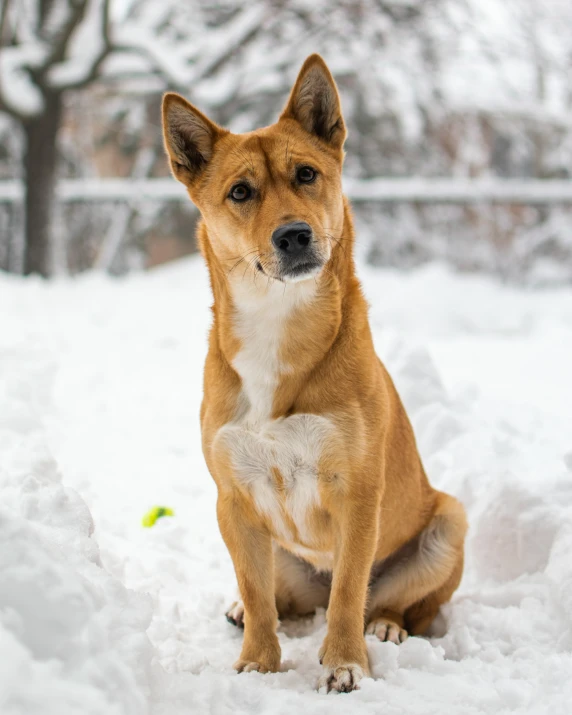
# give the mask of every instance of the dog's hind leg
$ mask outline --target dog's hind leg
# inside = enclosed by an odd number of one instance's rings
[[[275,577],[276,603],[280,618],[291,616],[301,616],[313,613],[320,607],[327,608],[331,589],[331,573],[318,572],[312,565],[278,546],[275,549]]]
[[[416,636],[425,632],[437,614],[440,605],[448,600],[460,582],[463,565],[463,546],[467,525],[464,509],[458,501],[449,495],[439,493],[433,517],[425,529],[414,539],[380,565],[379,575],[370,587],[370,593],[366,615],[366,633],[376,634],[381,640],[390,640],[399,644],[406,636],[408,631]]]
[[[412,635],[421,635],[425,634],[437,615],[441,604],[445,603],[449,600],[461,581],[463,570],[463,552],[461,551],[460,556],[450,577],[441,587],[424,598],[418,601],[407,609],[404,615],[405,626],[408,632]]]
[[[331,574],[316,571],[313,566],[275,544],[274,551],[275,583],[276,602],[279,618],[312,614],[319,607],[327,608],[330,593],[331,581]],[[236,601],[225,614],[228,621],[239,627],[243,627],[243,621],[244,609],[242,601]]]

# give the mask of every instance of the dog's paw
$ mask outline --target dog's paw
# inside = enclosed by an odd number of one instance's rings
[[[408,635],[407,631],[402,628],[395,622],[385,618],[376,618],[369,623],[366,629],[366,635],[375,635],[381,642],[392,642],[398,645],[406,640]]]
[[[323,673],[318,682],[318,691],[321,693],[328,693],[334,691],[347,693],[359,689],[359,683],[365,675],[364,671],[361,666],[354,664],[348,664],[337,667],[324,667]]]
[[[239,673],[256,672],[264,673],[271,672],[270,668],[269,668],[258,662],[240,659],[235,662],[233,666],[235,670]]]
[[[225,615],[228,622],[235,626],[239,628],[244,628],[244,603],[240,600],[233,603]]]
[[[281,651],[277,638],[275,644],[269,644],[265,647],[259,648],[254,647],[243,649],[240,658],[235,662],[233,667],[238,673],[257,672],[261,673],[278,672],[280,668]]]

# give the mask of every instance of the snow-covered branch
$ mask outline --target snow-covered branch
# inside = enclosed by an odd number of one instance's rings
[[[68,37],[66,57],[47,69],[47,78],[51,87],[61,90],[78,89],[86,86],[98,76],[102,64],[113,50],[110,32],[109,0],[98,0],[90,3],[83,21],[76,25]]]
[[[0,107],[22,120],[41,114],[44,108],[46,95],[83,85],[95,78],[99,67],[109,50],[109,0],[62,0],[44,5],[35,2],[21,3],[5,1],[2,14],[2,43],[0,51]]]
[[[0,33],[8,29],[9,38],[0,51],[0,108],[21,119],[39,114],[43,110],[45,94],[83,88],[104,73],[104,63],[111,57],[137,55],[144,59],[141,73],[162,76],[165,85],[185,91],[191,86],[215,74],[239,48],[244,47],[262,27],[265,13],[264,5],[258,4],[239,10],[230,20],[209,32],[208,36],[197,36],[193,42],[160,37],[146,15],[127,17],[112,24],[110,13],[110,0],[61,0],[48,8],[46,13],[25,13],[21,5],[9,7],[11,0],[6,0],[2,7]]]
[[[200,54],[200,59],[193,67],[189,80],[195,83],[212,75],[231,57],[238,47],[242,47],[252,39],[262,27],[265,14],[265,8],[263,4],[254,4],[242,11],[230,22],[210,33],[208,44]]]
[[[146,59],[148,64],[147,71],[154,71],[164,78],[168,86],[184,92],[193,86],[215,74],[238,50],[246,45],[262,28],[266,11],[263,4],[256,4],[239,11],[231,20],[220,27],[210,30],[208,34],[196,38],[194,43],[167,44],[150,28],[138,27],[136,32],[131,26],[115,28],[113,39],[113,52],[118,53],[126,53],[137,54]]]
[[[0,111],[4,111],[18,120],[23,121],[29,117],[39,114],[43,108],[43,99],[41,90],[33,80],[31,73],[41,67],[45,57],[45,47],[38,42],[3,48],[0,52]]]

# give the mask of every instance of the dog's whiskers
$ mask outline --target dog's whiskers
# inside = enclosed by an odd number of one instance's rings
[[[344,252],[345,254],[345,248],[339,239],[328,234],[325,234],[331,245],[332,241],[334,241]]]
[[[252,267],[259,259],[258,255],[254,255],[250,260],[246,262],[247,264],[245,268],[245,270],[243,274],[242,280],[244,280],[245,275],[249,268],[253,268]]]
[[[244,254],[239,255],[241,256],[236,256],[226,259],[223,260],[226,262],[228,262],[247,256],[253,252],[257,251],[259,249],[253,248],[248,251]]]
[[[238,258],[234,264],[227,273],[227,275],[230,275],[237,266],[241,263],[246,260],[247,257],[253,253],[257,253],[257,249],[252,249],[243,255],[239,257]],[[235,260],[236,258],[236,257],[232,259],[228,259],[229,261],[231,260]]]

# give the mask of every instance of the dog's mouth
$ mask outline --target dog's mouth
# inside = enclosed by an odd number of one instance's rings
[[[282,274],[284,280],[293,282],[314,277],[320,272],[324,264],[316,259],[311,261],[302,262],[293,266],[289,266]]]
[[[264,267],[260,261],[255,263],[256,270],[269,278],[286,283],[291,282],[297,282],[311,278],[315,278],[320,272],[324,265],[324,261],[315,256],[310,260],[298,262],[293,264],[279,265],[277,273],[270,273],[267,267]]]

